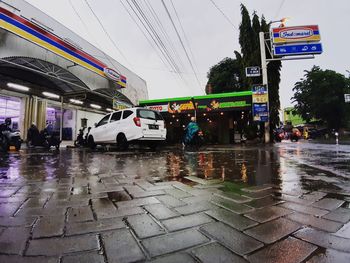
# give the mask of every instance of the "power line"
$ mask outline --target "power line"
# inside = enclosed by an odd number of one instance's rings
[[[118,47],[115,42],[111,37],[103,25],[101,21],[93,10],[88,1],[89,0],[84,0],[87,5],[94,16],[100,25],[102,29],[109,39],[113,45],[119,52],[125,60],[127,62],[130,64],[131,64],[123,53]]]
[[[79,13],[74,6],[72,2],[72,0],[69,0],[69,3],[73,10],[75,14],[76,14],[80,21],[83,25],[85,29],[89,35],[95,42],[101,51],[104,56],[101,58],[106,58],[112,65],[113,63],[107,55],[103,52],[101,47],[96,39],[93,34],[92,35],[88,27],[82,18]]]
[[[157,37],[153,34],[147,26],[138,13],[128,0],[126,0],[126,1],[130,7],[141,23],[145,29],[156,45],[162,54],[169,64],[175,71],[176,72],[178,72],[177,67],[169,56],[158,41]]]
[[[181,72],[178,66],[175,61],[170,54],[167,48],[164,44],[159,35],[154,28],[150,21],[149,21],[139,5],[135,2],[132,0],[126,0],[127,3],[142,25],[155,44],[158,49],[173,70],[173,72],[177,74],[181,79],[183,84],[184,82],[187,86],[187,84],[186,80],[182,77]],[[129,2],[132,1],[133,5]],[[135,7],[132,6],[134,5]]]
[[[188,60],[194,74],[199,86],[201,87],[201,86],[200,82],[196,73],[192,62],[189,56],[184,44],[180,35],[173,20],[165,3],[164,0],[161,0],[162,3],[171,22],[178,37],[182,47]]]
[[[132,0],[133,3],[136,8],[148,26],[159,43],[173,64],[177,72],[181,72],[177,64],[174,59],[170,54],[169,50],[168,49],[150,21],[149,20],[145,14],[142,9],[135,0]]]
[[[277,10],[275,17],[275,19],[277,19],[282,8],[285,2],[285,0],[282,0],[280,5],[278,9]]]
[[[138,24],[136,20],[132,15],[129,10],[122,1],[123,0],[120,0],[120,2],[123,6],[125,10],[126,10],[130,17],[137,26],[146,39],[150,45],[155,51],[155,52],[165,66],[168,67],[168,66],[164,60],[159,54],[159,50],[158,52],[157,50],[145,33],[142,29],[140,25]]]
[[[147,1],[145,1],[147,8],[154,19],[160,30],[163,35],[170,46],[172,53],[176,58],[178,58],[180,66],[183,68],[184,68],[184,66],[183,62],[174,45],[170,37],[164,27],[157,14],[151,4]]]
[[[182,31],[183,35],[185,39],[185,41],[188,47],[196,68],[197,69],[196,65],[195,58],[192,51],[191,46],[189,43],[189,41],[187,37],[183,27],[181,21],[179,17],[176,9],[174,4],[172,0],[170,0],[171,4],[173,8],[178,21],[180,25],[180,27]]]
[[[210,1],[215,7],[224,17],[234,28],[234,29],[238,30],[236,26],[234,24],[228,17],[217,5],[213,0],[210,0]]]

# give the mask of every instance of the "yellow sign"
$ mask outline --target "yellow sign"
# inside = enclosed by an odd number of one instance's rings
[[[259,94],[254,94],[254,92],[252,97],[253,103],[267,103],[268,101],[268,95],[267,93]]]

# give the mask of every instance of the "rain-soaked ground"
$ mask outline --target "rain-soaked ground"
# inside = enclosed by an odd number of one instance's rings
[[[350,145],[329,145],[305,142],[294,143],[284,142],[273,146],[248,146],[244,145],[208,146],[196,151],[185,151],[177,147],[164,147],[155,152],[144,149],[131,149],[125,152],[68,148],[59,150],[27,149],[0,156],[0,262],[74,262],[78,259],[82,262],[132,262],[136,261],[175,262],[239,262],[283,262],[305,262],[350,262],[350,209]],[[129,251],[125,247],[136,247]]]
[[[126,152],[108,151],[102,149],[93,152],[87,149],[63,149],[59,151],[25,150],[18,153],[14,152],[0,159],[0,178],[4,178],[8,181],[24,178],[46,180],[69,177],[71,173],[91,174],[106,173],[116,171],[128,174],[136,174],[141,178],[156,182],[175,180],[190,183],[186,178],[192,176],[204,179],[218,179],[223,181],[242,182],[252,186],[273,183],[285,191],[317,190],[330,191],[334,190],[350,192],[350,145],[337,145],[306,143],[292,143],[286,142],[273,146],[224,146],[209,146],[198,151],[184,151],[178,147],[166,148],[153,152],[146,149],[132,149]]]

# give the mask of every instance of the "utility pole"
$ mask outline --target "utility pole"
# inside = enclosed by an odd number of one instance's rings
[[[266,59],[265,40],[265,34],[264,32],[260,32],[259,35],[260,44],[261,58],[262,78],[263,83],[262,84],[266,86],[267,94],[268,96],[268,82],[267,65],[268,63]],[[270,117],[269,110],[270,112],[269,101],[269,95],[268,98],[267,102],[268,112],[268,119],[265,123],[264,121],[265,132],[264,133],[265,143],[270,143]]]

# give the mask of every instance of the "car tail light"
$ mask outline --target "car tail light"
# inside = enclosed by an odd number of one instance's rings
[[[133,120],[136,126],[141,127],[141,123],[140,118],[136,117],[134,117]]]

